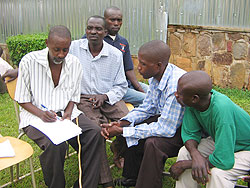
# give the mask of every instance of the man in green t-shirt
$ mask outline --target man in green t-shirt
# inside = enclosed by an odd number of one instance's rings
[[[210,77],[204,71],[192,71],[183,75],[178,82],[177,92],[175,94],[177,100],[181,105],[186,106],[182,127],[182,138],[185,145],[179,152],[177,162],[171,167],[170,171],[173,178],[177,180],[176,185],[177,188],[189,187],[192,188],[197,187],[199,183],[206,184],[206,188],[212,188],[231,187],[233,188],[239,176],[247,175],[250,169],[250,115],[234,103],[226,96],[212,89],[212,82]],[[201,137],[201,131],[207,132],[210,136],[206,138]]]

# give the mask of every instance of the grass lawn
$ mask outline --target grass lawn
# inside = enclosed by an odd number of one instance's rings
[[[0,134],[4,136],[10,136],[17,137],[19,133],[18,132],[18,125],[15,114],[13,103],[8,94],[0,94]],[[243,91],[235,89],[222,89],[215,86],[215,89],[229,96],[233,101],[244,109],[250,114],[250,91]],[[78,171],[77,156],[73,154],[73,156],[66,160],[65,165],[66,187],[72,187],[74,183],[78,176]],[[31,144],[34,150],[33,160],[35,169],[40,169],[39,156],[41,151],[26,135],[21,138]],[[32,187],[31,178],[30,176],[8,187],[23,188],[27,188]],[[44,188],[46,187],[43,180],[43,176],[42,171],[36,171],[35,175],[37,186],[39,188]],[[6,169],[0,172],[0,185],[4,184],[9,181],[10,177],[9,169]],[[171,178],[164,177],[163,182],[165,188],[174,187],[174,180]],[[28,161],[21,163],[20,167],[21,175],[29,172],[29,165]],[[114,178],[121,177],[121,171],[115,167],[112,170],[112,174]],[[165,167],[166,171],[175,161],[175,157],[167,160]],[[109,145],[107,145],[107,150],[109,157],[110,165],[112,162],[112,154],[109,149]],[[69,149],[73,152],[72,148]]]

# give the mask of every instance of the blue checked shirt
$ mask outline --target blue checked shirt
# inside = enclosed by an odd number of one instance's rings
[[[175,91],[176,93],[178,79],[185,73],[185,71],[172,64],[169,63],[159,83],[155,78],[149,79],[149,89],[143,102],[139,107],[134,109],[126,116],[121,120],[126,120],[132,123],[127,127],[123,127],[123,135],[126,139],[128,147],[138,144],[138,140],[153,136],[160,137],[172,137],[175,135],[177,128],[181,125],[184,113],[184,109],[177,101],[174,95]],[[149,124],[145,123],[134,126],[134,124],[137,124],[147,119],[152,116],[156,115],[161,114],[157,122],[153,122]]]

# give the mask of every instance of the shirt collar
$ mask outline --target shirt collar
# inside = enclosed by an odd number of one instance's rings
[[[45,49],[39,51],[39,55],[37,59],[37,62],[46,68],[46,70],[50,68],[49,67],[48,54],[49,50],[47,46]],[[65,71],[68,72],[70,67],[71,66],[73,62],[71,61],[69,61],[69,53],[65,58],[65,64],[64,68],[65,66]]]
[[[101,51],[98,55],[99,56],[108,56],[108,46],[109,44],[103,40],[103,47]],[[80,47],[84,49],[85,50],[86,50],[90,53],[89,47],[88,44],[88,40],[86,39],[81,39],[80,43],[81,41]]]
[[[105,37],[110,39],[110,40],[115,41],[120,40],[120,36],[117,32],[115,39],[116,40],[114,40],[110,37],[111,36],[107,34]]]
[[[156,85],[159,90],[163,91],[165,88],[168,82],[168,81],[171,77],[172,75],[173,77],[172,72],[172,68],[173,68],[171,64],[169,62],[167,66],[168,67],[166,67],[162,77],[159,83],[154,77],[152,81],[154,85]]]

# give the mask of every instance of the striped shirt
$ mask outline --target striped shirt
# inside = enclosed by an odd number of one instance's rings
[[[122,54],[119,50],[114,47],[103,41],[103,47],[100,53],[95,57],[91,55],[88,45],[88,39],[81,39],[79,40],[72,41],[70,48],[70,53],[78,57],[82,65],[83,69],[82,81],[81,86],[81,94],[90,95],[105,94],[108,96],[109,102],[111,105],[121,100],[125,94],[127,90],[128,85],[126,79],[123,64],[123,58]]]
[[[185,71],[172,64],[169,63],[165,70],[160,82],[153,78],[149,79],[149,89],[143,102],[138,108],[135,108],[126,115],[122,120],[126,120],[132,123],[128,127],[123,127],[123,135],[126,139],[128,147],[138,144],[138,140],[153,136],[160,137],[172,137],[175,135],[177,128],[181,125],[184,113],[184,109],[177,101],[174,95],[175,91],[176,93],[178,79],[185,73]],[[144,123],[134,126],[134,124],[137,124],[147,119],[152,116],[156,115],[161,114],[157,122],[153,122],[149,124]]]
[[[74,56],[70,54],[67,55],[63,64],[59,81],[58,85],[55,87],[53,82],[52,77],[51,71],[49,67],[48,56],[48,48],[42,50],[29,53],[23,57],[19,65],[19,72],[15,95],[15,100],[19,103],[25,103],[30,102],[38,108],[42,109],[41,104],[47,107],[47,108],[56,112],[62,111],[62,113],[67,106],[70,101],[78,103],[80,100],[80,87],[82,72],[82,67],[78,59]],[[38,117],[34,115],[22,108],[20,108],[20,119],[21,121],[19,127],[20,129],[29,125],[30,121]],[[81,112],[77,109],[75,104],[72,114],[71,118],[73,119],[77,117]]]

